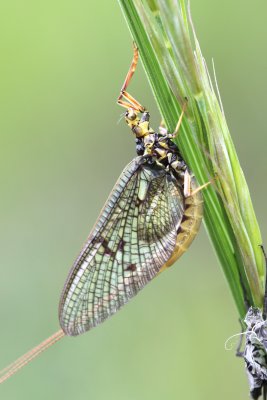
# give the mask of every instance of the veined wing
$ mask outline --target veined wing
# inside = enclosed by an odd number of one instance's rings
[[[59,309],[60,324],[65,333],[69,335],[78,335],[97,325],[113,314],[151,280],[170,257],[175,246],[178,226],[180,225],[184,211],[184,201],[177,182],[168,172],[154,164],[149,165],[146,157],[141,156],[136,158],[125,168],[112,191],[84,247],[73,266],[67,279],[61,298]]]

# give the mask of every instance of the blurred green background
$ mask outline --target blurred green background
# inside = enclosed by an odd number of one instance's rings
[[[134,140],[124,121],[118,122],[123,110],[115,103],[132,56],[132,41],[119,7],[116,1],[95,2],[82,0],[12,1],[0,3],[0,130],[0,180],[1,190],[0,213],[0,321],[0,369],[59,329],[57,314],[59,296],[69,269],[91,228],[114,183],[125,165],[135,156]],[[222,399],[248,398],[248,388],[242,360],[236,359],[234,353],[225,351],[224,344],[227,338],[240,330],[235,306],[203,226],[201,231],[190,249],[175,266],[158,278],[117,314],[101,326],[80,337],[64,339],[0,387],[0,397],[6,400],[21,399],[93,399],[97,400]],[[192,13],[203,52],[210,66],[211,57],[215,59],[217,75],[227,118],[248,182],[263,236],[266,242],[265,208],[267,191],[266,178],[266,90],[267,78],[266,23],[267,3],[262,0],[252,2],[241,0],[231,1],[191,0]],[[153,127],[158,127],[160,118],[140,64],[130,92],[151,110]]]

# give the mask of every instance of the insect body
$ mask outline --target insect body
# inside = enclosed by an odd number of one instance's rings
[[[187,249],[198,231],[202,216],[202,196],[200,190],[210,183],[200,187],[181,156],[177,147],[172,141],[179,129],[186,107],[185,103],[174,133],[170,135],[163,127],[158,134],[149,126],[149,113],[126,90],[136,67],[139,52],[135,47],[133,60],[117,102],[127,109],[125,119],[135,136],[137,156],[125,168],[114,187],[89,237],[68,276],[62,293],[59,308],[59,317],[61,329],[0,371],[0,385],[48,348],[66,335],[78,335],[96,326],[118,310],[135,295],[150,281],[162,271],[173,264]]]
[[[246,365],[246,369],[249,382],[251,396],[254,400],[259,398],[264,387],[264,400],[266,397],[267,371],[267,322],[263,317],[261,311],[257,308],[250,307],[247,313],[244,321],[247,325],[245,350],[243,355]]]
[[[265,294],[263,312],[258,308],[254,307],[250,307],[245,317],[244,322],[246,324],[247,328],[245,332],[246,339],[244,352],[240,352],[240,347],[237,351],[237,356],[244,357],[250,389],[251,398],[256,400],[261,396],[263,388],[263,396],[264,400],[267,400],[267,323],[266,319],[267,303],[267,286],[265,286]],[[262,249],[266,260],[266,256],[263,247]]]
[[[172,142],[181,124],[186,105],[185,104],[174,134],[169,134],[164,128],[156,134],[149,125],[149,113],[126,90],[137,64],[138,52],[135,47],[134,58],[117,102],[127,109],[125,119],[135,136],[137,156],[124,169],[108,199],[89,237],[68,276],[60,301],[59,312],[60,324],[66,335],[78,335],[97,325],[113,314],[160,272],[174,263],[186,250],[198,231],[202,216],[202,197],[195,179],[182,158],[176,145]]]

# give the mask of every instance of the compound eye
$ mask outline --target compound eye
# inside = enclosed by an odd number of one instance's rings
[[[130,109],[126,112],[125,116],[126,114],[126,118],[130,120],[130,121],[134,121],[137,117],[137,116],[136,112],[132,109]]]

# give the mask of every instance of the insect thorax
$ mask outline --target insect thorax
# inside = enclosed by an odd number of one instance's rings
[[[139,118],[137,113],[133,109],[128,109],[125,115],[126,122],[136,137],[136,151],[138,155],[150,156],[157,164],[168,169],[170,168],[180,175],[185,171],[187,167],[182,157],[181,156],[177,147],[170,137],[171,135],[167,133],[156,133],[149,125],[149,120],[150,116],[148,112],[143,112],[140,118]]]

